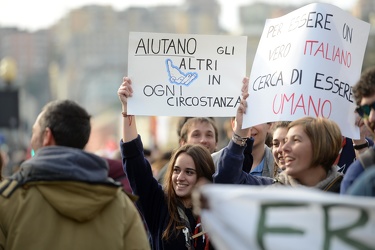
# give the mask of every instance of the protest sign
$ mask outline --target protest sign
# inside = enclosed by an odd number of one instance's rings
[[[202,224],[215,248],[219,250],[232,249],[241,250],[256,249],[323,250],[375,249],[375,240],[373,236],[375,225],[375,200],[372,198],[345,196],[304,187],[294,188],[280,186],[276,188],[272,187],[209,184],[201,187],[200,192],[204,197],[204,205],[200,212]]]
[[[359,80],[365,50],[368,38],[370,25],[352,16],[347,12],[333,5],[320,3],[308,5],[279,18],[267,20],[258,46],[250,76],[248,106],[248,111],[244,118],[243,128],[267,122],[286,120],[295,120],[304,116],[325,117],[337,122],[343,135],[355,139],[359,139],[359,129],[355,125],[355,102],[352,92],[352,86]]]
[[[129,37],[128,74],[132,81],[134,93],[128,102],[128,113],[136,115],[177,116],[225,117],[234,116],[240,102],[242,81],[246,74],[246,54],[247,38],[243,36],[225,36],[203,35],[173,34],[131,32]]]

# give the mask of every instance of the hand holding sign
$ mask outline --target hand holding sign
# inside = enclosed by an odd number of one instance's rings
[[[151,33],[131,32],[129,36],[129,46],[128,73],[133,82],[134,97],[129,100],[128,107],[128,112],[135,115],[158,116],[167,116],[234,117],[241,100],[239,91],[242,78],[246,73],[246,52],[247,36],[226,36],[186,34]]]
[[[245,129],[242,129],[243,117],[246,112],[247,108],[247,104],[246,99],[247,99],[249,95],[248,91],[249,77],[248,79],[247,77],[243,79],[243,85],[241,90],[242,94],[242,97],[241,102],[237,110],[235,122],[234,133],[238,135],[243,138],[247,137],[249,134],[249,128]]]
[[[128,98],[131,97],[132,97],[133,93],[133,88],[132,90],[131,82],[130,78],[126,77],[123,77],[123,81],[118,90],[118,95],[120,100],[122,104],[122,108],[123,112],[127,112],[127,108]]]
[[[351,87],[359,78],[370,27],[369,24],[355,18],[345,11],[335,6],[328,4],[316,3],[308,5],[281,17],[267,20],[259,44],[254,60],[251,74],[249,106],[251,110],[251,116],[246,115],[243,124],[248,127],[268,122],[287,120],[292,121],[307,116],[328,118],[337,122],[344,136],[352,138],[359,138],[359,128],[354,126],[354,111],[355,107]]]

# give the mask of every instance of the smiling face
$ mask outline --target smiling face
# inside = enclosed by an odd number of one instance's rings
[[[314,167],[311,166],[312,160],[312,144],[310,139],[303,129],[299,124],[298,126],[294,126],[289,129],[286,136],[285,143],[282,148],[285,162],[285,172],[292,177],[301,181],[307,177],[305,176],[310,174],[310,170]]]
[[[181,153],[177,158],[173,167],[172,180],[173,189],[175,190],[176,195],[182,199],[184,204],[188,207],[191,206],[191,194],[194,187],[197,181],[197,174],[195,165],[192,157],[185,153]]]
[[[280,169],[285,170],[285,163],[283,155],[282,148],[284,144],[284,141],[286,137],[287,133],[287,127],[280,127],[276,129],[273,134],[272,147],[272,151],[274,158],[275,162]]]

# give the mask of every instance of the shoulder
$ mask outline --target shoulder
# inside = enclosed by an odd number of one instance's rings
[[[341,183],[343,179],[343,175],[341,173],[335,172],[335,176],[327,185],[323,190],[329,192],[340,193],[340,191]]]
[[[219,158],[222,153],[224,149],[223,147],[222,149],[221,149],[218,151],[211,154],[211,155],[214,160]]]
[[[356,175],[354,176],[356,176],[364,171],[362,164],[359,159],[358,161],[358,159],[352,163],[347,170],[345,174],[345,177],[350,176]]]
[[[358,159],[359,160],[361,164],[364,169],[372,165],[374,165],[375,161],[375,148],[373,147],[371,147],[361,154]]]
[[[6,179],[1,182],[0,183],[0,195],[6,198],[9,198],[13,193],[19,186],[19,182],[15,180],[10,179]]]
[[[265,147],[264,148],[266,157],[272,157],[273,160],[273,156],[272,149],[265,144]]]

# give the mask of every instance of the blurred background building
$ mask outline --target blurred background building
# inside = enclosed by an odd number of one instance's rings
[[[72,10],[49,28],[32,32],[14,27],[0,27],[0,60],[4,59],[15,64],[16,72],[11,80],[0,77],[0,92],[11,91],[17,92],[17,106],[11,101],[0,100],[1,108],[18,112],[12,123],[8,121],[0,121],[0,144],[13,148],[6,150],[14,152],[27,149],[33,124],[42,106],[50,100],[68,98],[76,101],[85,107],[93,115],[93,130],[87,150],[109,156],[115,153],[120,137],[119,129],[121,109],[116,93],[123,76],[127,75],[127,63],[128,35],[130,31],[205,34],[234,34],[220,26],[219,16],[221,11],[221,5],[215,0],[185,0],[181,5],[163,5],[151,7],[130,7],[119,11],[110,6],[90,5]],[[241,29],[236,35],[246,35],[248,39],[247,70],[249,75],[253,60],[266,19],[281,16],[302,6],[300,5],[276,5],[259,2],[240,6],[238,12]],[[176,119],[164,117],[140,117],[137,118],[145,146],[151,149],[157,147],[162,150],[177,147]],[[372,24],[369,40],[367,44],[363,68],[373,64],[375,60],[374,26],[375,22],[375,0],[358,0],[354,8],[350,12],[356,17]],[[226,137],[223,125],[225,118],[218,118],[221,130],[220,147],[226,143]],[[21,156],[12,156],[16,158],[13,162],[21,160]]]

